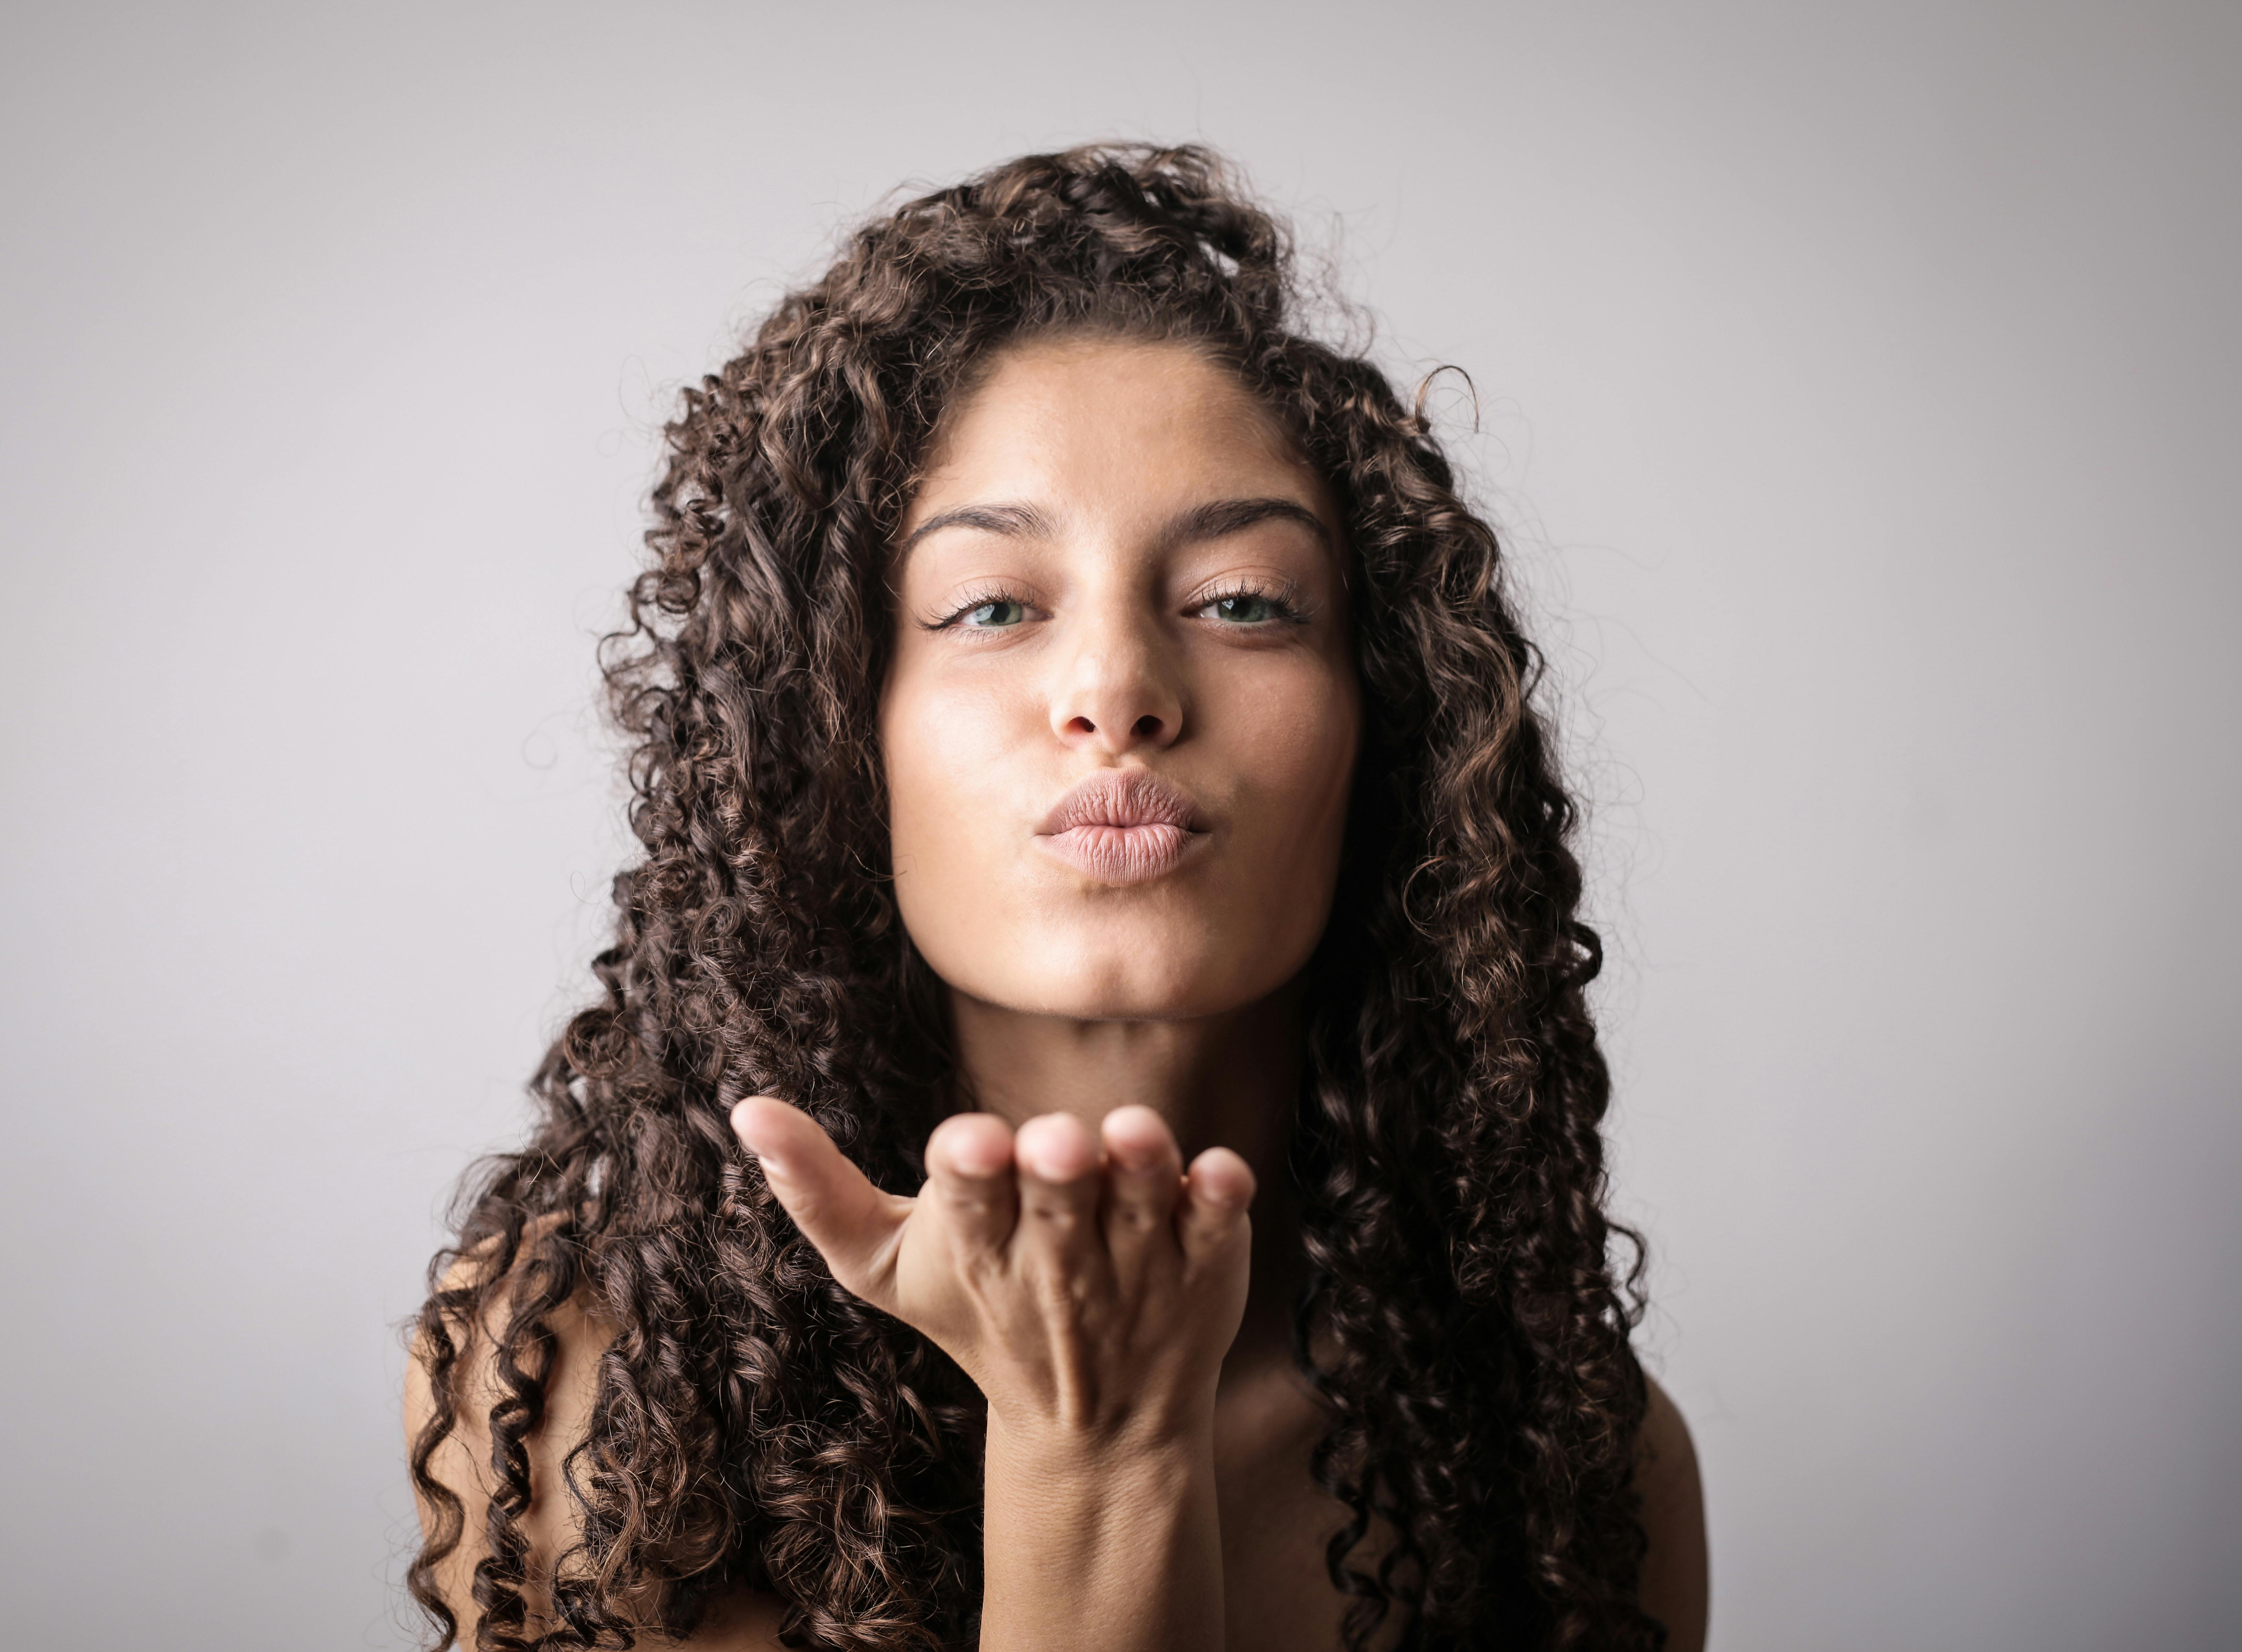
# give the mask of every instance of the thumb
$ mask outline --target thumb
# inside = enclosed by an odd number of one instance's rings
[[[773,1193],[844,1287],[876,1307],[888,1308],[895,1241],[914,1201],[877,1190],[810,1115],[772,1096],[751,1096],[740,1102],[730,1114],[735,1134],[759,1161]]]

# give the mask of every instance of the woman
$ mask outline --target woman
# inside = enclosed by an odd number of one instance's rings
[[[1689,1647],[1702,1642],[1705,1568],[1688,1435],[1629,1351],[1633,1287],[1614,1276],[1599,1129],[1608,1087],[1583,994],[1598,965],[1527,643],[1506,605],[1494,536],[1460,502],[1426,425],[1369,365],[1297,335],[1287,242],[1204,150],[1101,148],[1019,159],[865,226],[822,281],[785,299],[741,357],[687,395],[654,498],[654,557],[606,669],[632,756],[641,861],[617,881],[618,939],[596,961],[606,999],[572,1020],[538,1074],[543,1123],[472,1187],[420,1320],[407,1422],[426,1539],[411,1586],[440,1631],[480,1647],[622,1645],[642,1635],[702,1648]]]

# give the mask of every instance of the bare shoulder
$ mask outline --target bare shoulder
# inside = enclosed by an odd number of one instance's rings
[[[500,1485],[492,1466],[491,1410],[505,1395],[495,1357],[497,1338],[512,1311],[518,1277],[500,1281],[476,1322],[446,1325],[455,1354],[440,1393],[435,1371],[437,1350],[425,1330],[416,1340],[407,1365],[403,1410],[407,1453],[418,1453],[433,1425],[448,1425],[426,1445],[426,1479],[459,1502],[457,1544],[434,1568],[433,1582],[455,1615],[461,1645],[475,1644],[474,1568],[490,1552],[486,1534],[488,1507]],[[564,1480],[565,1460],[589,1427],[600,1360],[614,1339],[614,1328],[580,1295],[546,1316],[556,1342],[547,1379],[543,1421],[525,1441],[531,1499],[519,1522],[530,1547],[529,1575],[548,1575],[554,1561],[577,1541],[577,1515]],[[779,1609],[775,1602],[749,1595],[729,1603],[684,1643],[693,1652],[776,1652]],[[415,1475],[414,1491],[424,1535],[433,1540],[450,1524],[435,1495]],[[466,1254],[452,1266],[441,1283],[446,1290],[475,1285],[492,1258],[487,1251]],[[547,1605],[542,1590],[533,1590],[528,1603],[534,1614]]]
[[[1641,1595],[1644,1609],[1667,1625],[1668,1652],[1700,1652],[1705,1640],[1708,1609],[1708,1563],[1702,1486],[1694,1444],[1682,1414],[1660,1386],[1646,1376],[1649,1403],[1643,1427],[1636,1484],[1642,1498],[1641,1517],[1649,1543],[1642,1573]]]

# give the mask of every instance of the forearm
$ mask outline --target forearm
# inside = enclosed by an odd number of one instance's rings
[[[1223,1577],[1211,1436],[1143,1444],[1092,1445],[1057,1433],[1014,1434],[991,1421],[984,1511],[984,1602],[980,1652],[1044,1652],[1059,1646],[1082,1652],[1218,1652],[1224,1635]]]

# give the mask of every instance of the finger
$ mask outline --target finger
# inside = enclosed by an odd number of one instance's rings
[[[924,1207],[937,1212],[962,1252],[969,1255],[1000,1254],[1008,1243],[1017,1220],[1018,1202],[1012,1130],[1001,1118],[990,1114],[963,1114],[947,1119],[931,1133],[926,1152],[928,1181],[921,1195]]]
[[[1104,1236],[1118,1272],[1132,1274],[1153,1243],[1167,1235],[1184,1187],[1181,1153],[1165,1120],[1151,1107],[1130,1105],[1106,1114],[1100,1129],[1108,1169],[1104,1212]]]
[[[1213,1147],[1200,1154],[1190,1166],[1177,1219],[1179,1241],[1187,1258],[1195,1264],[1215,1261],[1232,1247],[1245,1243],[1251,1233],[1246,1212],[1256,1190],[1254,1174],[1238,1154],[1225,1147]]]
[[[774,1194],[845,1288],[876,1306],[887,1308],[895,1241],[911,1208],[912,1201],[882,1193],[842,1154],[822,1127],[804,1112],[773,1097],[755,1096],[741,1101],[731,1114],[735,1134],[757,1158]]]
[[[1019,1130],[1013,1144],[1021,1207],[1014,1242],[1049,1262],[1068,1268],[1082,1267],[1098,1249],[1098,1215],[1102,1180],[1098,1140],[1082,1122],[1070,1114],[1053,1114],[1030,1120]]]

